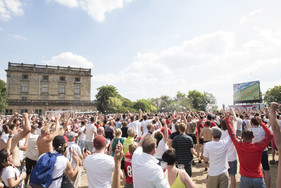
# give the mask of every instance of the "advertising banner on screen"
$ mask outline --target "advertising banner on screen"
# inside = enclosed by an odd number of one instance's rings
[[[251,81],[253,82],[249,82],[233,84],[233,89],[234,93],[233,98],[234,103],[248,103],[261,102],[262,100],[260,90],[260,81]]]

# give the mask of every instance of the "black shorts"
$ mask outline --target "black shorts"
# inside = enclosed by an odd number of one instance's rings
[[[203,145],[204,143],[203,138],[199,138],[199,144]]]
[[[197,144],[197,139],[195,134],[188,134],[192,139],[193,140],[193,144]]]
[[[26,172],[28,176],[29,174],[30,176],[31,172],[35,166],[37,162],[37,161],[32,160],[26,157],[26,164],[25,162],[26,168]]]
[[[264,170],[270,170],[270,167],[268,161],[268,155],[267,151],[263,151],[262,156],[262,160],[261,161],[263,169]]]

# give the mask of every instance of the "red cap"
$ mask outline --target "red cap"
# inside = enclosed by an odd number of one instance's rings
[[[106,138],[103,136],[100,135],[96,136],[93,142],[94,146],[94,147],[98,147],[98,148],[102,146],[102,147],[106,147]]]

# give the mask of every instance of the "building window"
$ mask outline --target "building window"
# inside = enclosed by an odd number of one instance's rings
[[[75,77],[75,82],[80,82],[80,77]]]
[[[35,114],[41,115],[42,113],[42,109],[35,109]]]
[[[22,77],[22,79],[28,79],[28,75],[27,74],[23,74]]]
[[[11,109],[6,109],[6,115],[12,115],[13,114],[13,110]]]
[[[28,91],[28,84],[22,84],[22,90],[20,91],[27,93]]]
[[[42,88],[42,92],[44,93],[48,93],[48,85],[43,85]]]
[[[60,76],[60,81],[65,81],[65,76]]]
[[[76,94],[80,94],[80,85],[75,85],[75,89],[74,93]]]
[[[47,75],[43,75],[42,80],[47,81],[49,80],[49,76]]]
[[[28,110],[26,109],[21,109],[21,114],[24,113],[28,113]]]
[[[22,97],[22,101],[27,101],[27,97]]]
[[[59,86],[59,92],[60,94],[64,94],[65,92],[65,86]]]

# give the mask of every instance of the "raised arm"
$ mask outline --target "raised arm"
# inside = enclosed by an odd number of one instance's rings
[[[55,127],[54,132],[53,130],[50,134],[50,139],[52,139],[52,141],[54,137],[58,134],[60,125],[60,116],[61,118],[60,113],[58,113],[55,119],[56,124]]]
[[[9,119],[8,124],[7,122],[8,125],[13,123],[13,121],[18,115],[18,113],[16,111],[13,116]]]
[[[233,108],[230,108],[231,113],[233,116],[233,120],[237,122],[237,117],[235,112]]]
[[[230,123],[229,116],[229,115],[226,111],[225,116],[225,120],[228,132],[231,139],[234,145],[240,144],[239,143],[238,137],[237,139],[235,132],[234,134],[234,132],[232,127]]]
[[[16,143],[17,145],[19,141],[24,138],[27,134],[31,132],[31,128],[29,118],[28,120],[28,115],[27,113],[23,113],[22,116],[24,120],[24,123],[23,130],[14,136],[12,140],[12,148]]]

